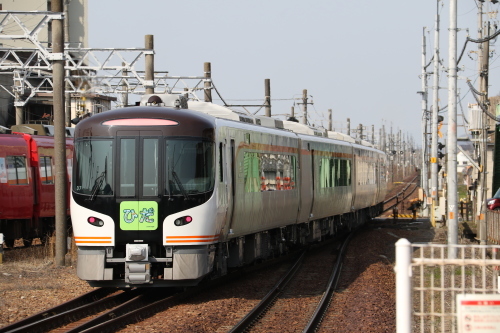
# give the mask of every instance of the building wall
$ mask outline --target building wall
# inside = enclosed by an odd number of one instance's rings
[[[88,30],[87,26],[88,8],[87,0],[71,0],[68,5],[69,19],[69,41],[73,47],[78,44],[82,47],[88,47]],[[0,0],[2,6],[2,10],[9,11],[50,11],[49,5],[47,0]],[[49,42],[51,42],[51,33],[49,30],[50,25],[47,25],[39,32],[38,39],[45,47],[49,47]],[[3,43],[3,47],[17,47],[32,48],[36,47],[30,42],[25,40],[12,40]],[[40,21],[27,15],[21,17],[22,21],[29,29],[33,29]],[[14,35],[23,33],[16,23],[12,22],[8,26],[9,30],[2,32]]]

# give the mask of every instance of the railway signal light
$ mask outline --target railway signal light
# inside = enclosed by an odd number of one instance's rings
[[[438,150],[437,157],[441,159],[442,158],[445,156],[443,152],[442,153],[442,149],[446,146],[440,142],[438,142]]]

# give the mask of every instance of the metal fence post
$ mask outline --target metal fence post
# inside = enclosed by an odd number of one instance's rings
[[[397,241],[395,245],[396,247],[396,263],[395,267],[396,279],[396,333],[411,333],[412,323],[412,308],[411,285],[411,244],[408,240],[403,238]]]

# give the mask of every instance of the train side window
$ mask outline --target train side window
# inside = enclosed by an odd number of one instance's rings
[[[54,180],[52,172],[52,158],[48,156],[41,156],[40,159],[40,167],[39,165],[41,182],[43,184],[54,184]]]
[[[13,185],[28,185],[28,178],[26,164],[26,157],[22,156],[7,156],[7,174],[8,184]]]

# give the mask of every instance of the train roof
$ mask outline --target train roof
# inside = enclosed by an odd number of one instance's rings
[[[373,148],[372,144],[363,140],[357,140],[345,134],[326,130],[310,126],[293,121],[285,121],[269,117],[246,114],[232,109],[228,107],[207,102],[197,101],[188,101],[184,95],[180,94],[146,94],[141,97],[140,105],[147,106],[161,106],[183,108],[207,114],[217,118],[221,118],[236,121],[258,125],[265,127],[287,130],[296,133],[328,138],[346,142],[355,143]]]

